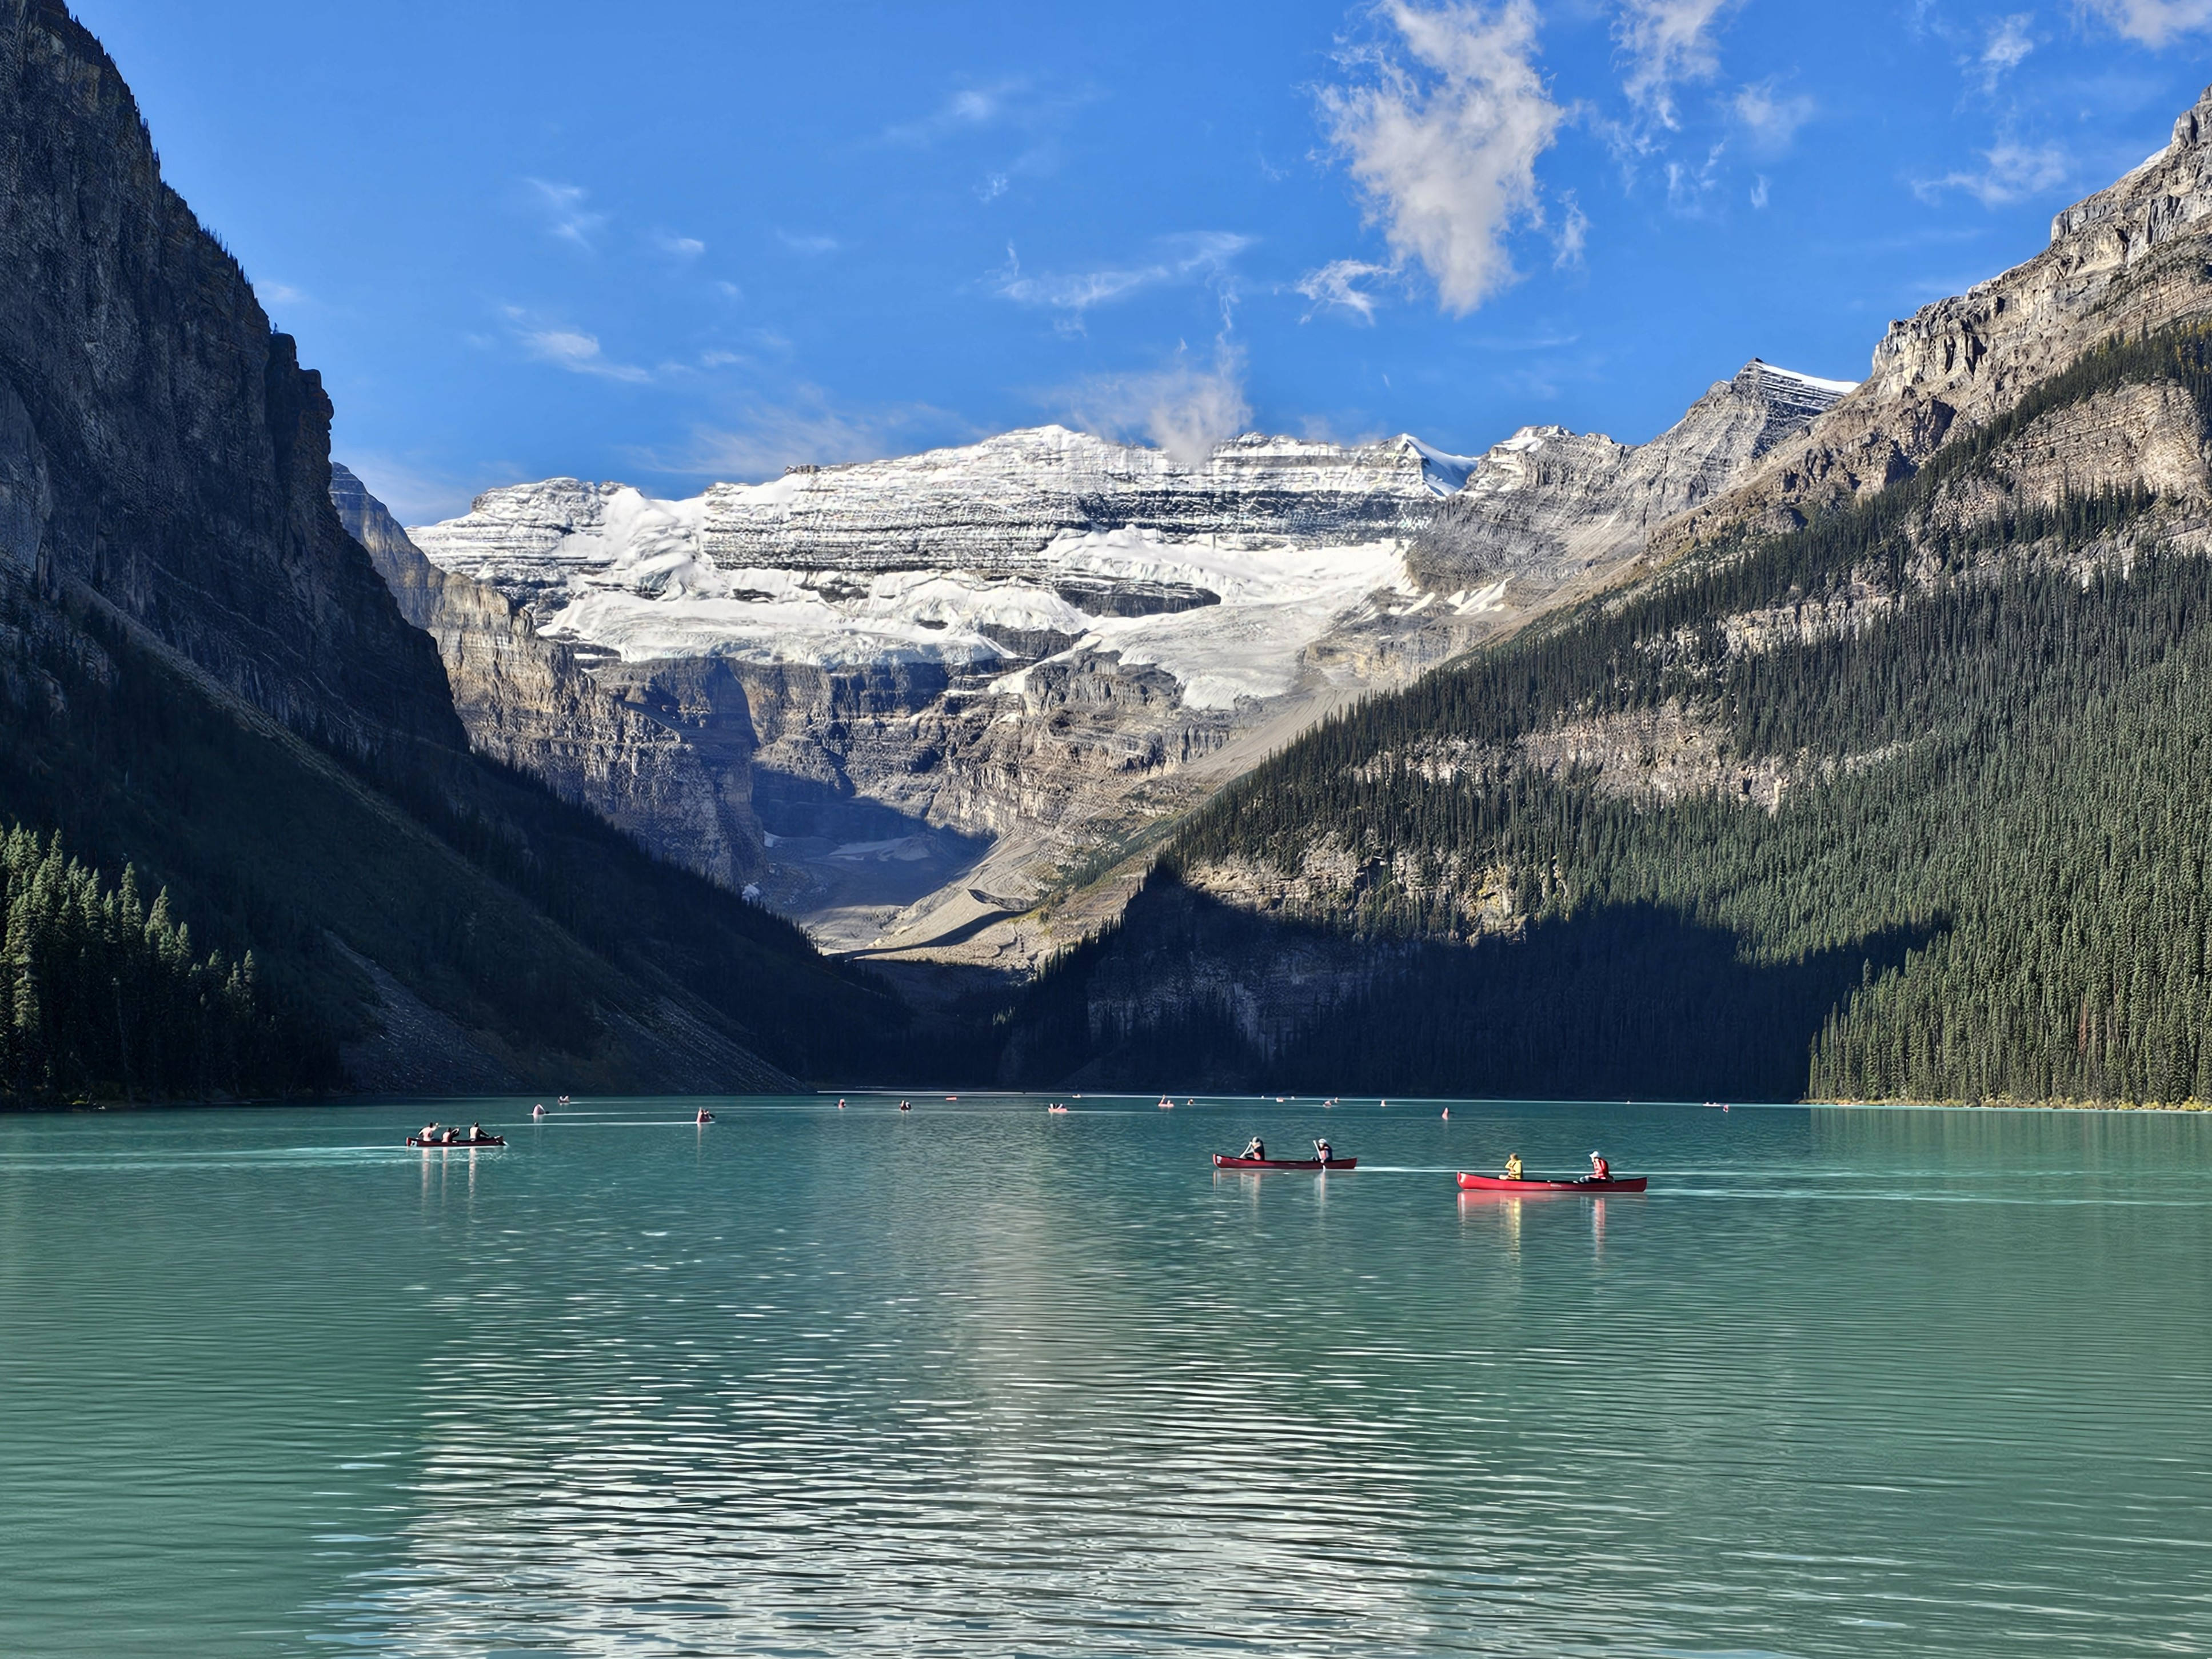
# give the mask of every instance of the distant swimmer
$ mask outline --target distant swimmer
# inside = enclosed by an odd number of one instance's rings
[[[702,1107],[696,1112],[696,1123],[702,1126],[715,1121],[714,1115],[709,1110]]]

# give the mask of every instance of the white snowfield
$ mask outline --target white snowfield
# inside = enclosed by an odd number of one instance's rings
[[[1223,709],[1292,690],[1304,650],[1348,614],[1377,602],[1403,609],[1419,598],[1403,566],[1404,539],[1478,465],[1407,437],[1355,447],[1252,434],[1221,446],[1204,467],[1183,468],[1164,454],[1049,426],[913,457],[800,472],[758,485],[718,484],[687,501],[655,500],[629,486],[558,479],[487,492],[465,517],[409,532],[440,566],[489,581],[530,605],[542,633],[638,662],[708,656],[841,671],[922,662],[972,673],[1097,652],[1172,675],[1188,707]],[[989,683],[999,695],[1021,696],[1027,676],[1010,672]]]
[[[1503,580],[1431,594],[1408,575],[1404,550],[1446,496],[1500,503],[1509,530],[1522,500],[1553,505],[1521,539],[1613,542],[1640,529],[1642,515],[1717,485],[1768,424],[1809,421],[1852,386],[1753,362],[1702,398],[1678,428],[1641,447],[1554,426],[1524,427],[1480,457],[1451,454],[1407,435],[1351,446],[1251,433],[1218,446],[1202,465],[1054,425],[1008,432],[971,445],[872,462],[794,470],[763,484],[718,483],[690,500],[655,500],[629,486],[561,478],[486,492],[465,516],[408,532],[440,567],[488,581],[528,606],[542,633],[635,663],[708,657],[842,672],[924,664],[987,679],[990,692],[1019,699],[1048,664],[1096,653],[1172,676],[1190,708],[1228,709],[1291,691],[1314,646],[1351,619],[1382,615],[1462,616],[1504,604]]]

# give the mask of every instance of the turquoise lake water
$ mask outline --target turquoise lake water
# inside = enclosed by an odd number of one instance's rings
[[[532,1128],[526,1102],[0,1119],[0,1653],[15,1656],[424,1655],[2117,1655],[2212,1651],[2212,1121],[2168,1115],[1472,1103],[1207,1102],[1166,1113],[1147,1101],[921,1100],[911,1115],[860,1097],[716,1103],[722,1121],[696,1129],[689,1101],[580,1102]],[[1652,1182],[1644,1197],[1462,1197],[1450,1175],[1521,1152],[1532,1170],[1574,1170],[1594,1146]],[[1279,1153],[1316,1132],[1363,1161],[1350,1175],[1215,1175],[1206,1158],[1261,1129]],[[399,1138],[431,1116],[480,1115],[511,1136],[501,1152],[410,1153]]]

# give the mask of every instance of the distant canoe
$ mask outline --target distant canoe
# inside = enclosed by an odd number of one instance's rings
[[[471,1139],[455,1139],[452,1140],[427,1139],[410,1134],[406,1140],[407,1147],[430,1150],[469,1149],[507,1146],[505,1139],[496,1135]]]
[[[1347,1170],[1356,1168],[1358,1158],[1331,1158],[1324,1164],[1322,1160],[1254,1159],[1223,1154],[1214,1154],[1212,1159],[1216,1169],[1249,1170],[1320,1171],[1325,1168],[1329,1170]]]
[[[1614,1177],[1601,1181],[1593,1178],[1564,1179],[1527,1178],[1517,1180],[1462,1172],[1457,1175],[1457,1186],[1465,1190],[1514,1194],[1542,1193],[1640,1193],[1646,1190],[1648,1177]]]

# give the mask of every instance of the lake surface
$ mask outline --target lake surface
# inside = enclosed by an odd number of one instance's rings
[[[689,1102],[580,1102],[532,1128],[526,1102],[0,1119],[0,1651],[13,1656],[921,1654],[2094,1655],[2212,1651],[2212,1120],[2166,1115],[1620,1106],[1213,1102],[1161,1112],[1150,1101],[918,1100],[717,1102],[721,1121],[696,1129]],[[1644,1197],[1500,1199],[1458,1194],[1449,1172],[1522,1152],[1532,1170],[1572,1170],[1593,1146],[1652,1182]],[[1317,1131],[1363,1160],[1354,1174],[1216,1176],[1205,1158],[1260,1129],[1280,1154]],[[481,1115],[511,1136],[502,1152],[409,1153],[399,1138],[430,1116]]]

